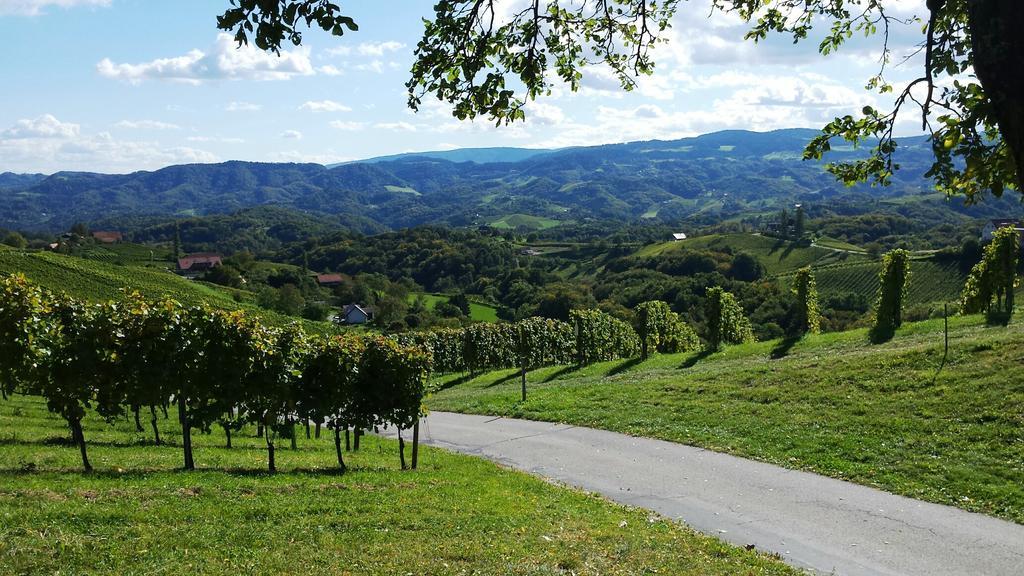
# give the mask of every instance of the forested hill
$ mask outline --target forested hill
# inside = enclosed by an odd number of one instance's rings
[[[173,166],[155,171],[119,175],[61,172],[47,177],[4,175],[0,181],[0,227],[52,231],[64,230],[74,222],[116,221],[149,216],[176,217],[231,213],[249,207],[271,205],[339,217],[344,228],[367,231],[432,223],[540,229],[568,221],[608,218],[705,224],[772,212],[795,201],[841,208],[846,203],[865,203],[887,198],[919,198],[928,184],[921,177],[930,162],[930,146],[920,138],[903,141],[899,160],[903,167],[892,186],[884,189],[844,188],[817,163],[801,161],[802,146],[817,133],[812,130],[784,130],[766,133],[731,131],[674,141],[654,141],[567,149],[534,155],[512,162],[456,162],[416,155],[389,161],[353,163],[330,168],[316,164],[275,164],[232,161],[218,164]],[[849,157],[855,150],[837,150],[829,160]],[[981,209],[998,214],[1004,209],[989,202]],[[928,201],[941,203],[933,194]]]

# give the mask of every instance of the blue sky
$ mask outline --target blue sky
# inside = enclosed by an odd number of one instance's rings
[[[879,40],[856,40],[838,54],[823,59],[810,43],[795,46],[781,37],[757,46],[743,40],[744,25],[729,17],[707,18],[707,0],[683,3],[666,43],[656,51],[657,71],[633,93],[622,93],[616,80],[600,68],[587,69],[581,92],[556,89],[553,95],[530,105],[527,122],[497,129],[486,121],[458,122],[442,104],[430,102],[416,115],[406,108],[404,87],[415,46],[433,1],[391,0],[340,2],[360,25],[360,31],[337,38],[318,32],[306,33],[303,47],[285,51],[280,59],[252,48],[239,50],[215,28],[215,16],[229,6],[227,0],[0,0],[0,34],[6,41],[0,64],[5,89],[0,90],[0,171],[52,173],[61,170],[120,172],[156,169],[170,164],[232,160],[335,162],[401,152],[488,146],[555,147],[690,136],[722,129],[765,130],[788,127],[819,127],[835,116],[856,112],[867,104],[886,106],[891,99],[866,92],[862,87],[878,68]],[[920,24],[910,24],[892,34],[897,62],[920,38]],[[924,0],[894,0],[887,2],[896,15],[924,14]],[[919,60],[913,60],[887,75],[898,84],[920,71]],[[908,115],[900,132],[916,134],[918,121]],[[522,0],[505,0],[508,7]]]

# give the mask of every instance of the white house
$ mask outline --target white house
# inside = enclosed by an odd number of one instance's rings
[[[337,317],[337,321],[342,324],[353,325],[366,324],[372,317],[372,312],[356,304],[350,304],[343,307],[341,314]]]
[[[672,236],[674,241],[681,241],[687,239],[687,235],[684,233],[679,232],[681,233],[673,233]]]
[[[1012,227],[1020,233],[1024,232],[1024,228],[1022,228],[1019,220],[1013,219],[992,219],[987,222],[983,228],[981,242],[986,242],[991,241],[995,232],[999,229],[1005,227]]]

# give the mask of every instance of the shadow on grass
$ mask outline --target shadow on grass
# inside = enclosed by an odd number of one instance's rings
[[[468,373],[456,378],[434,388],[434,391],[437,392],[463,384],[468,382],[474,379],[475,375],[471,373]]]
[[[801,340],[802,336],[792,336],[783,339],[771,350],[770,357],[773,359],[780,359],[788,356],[793,347]]]
[[[617,375],[627,371],[635,367],[643,362],[642,358],[637,357],[626,360],[611,368],[604,376],[608,377]]]
[[[521,373],[518,369],[510,374],[495,380],[489,384],[486,385],[485,388],[491,388],[505,383],[520,378]]]
[[[543,380],[543,382],[547,383],[557,379],[563,376],[576,372],[582,368],[578,365],[571,365],[563,368],[553,373]]]
[[[32,445],[43,446],[77,447],[77,443],[68,437],[58,436],[51,436],[35,439],[24,439],[11,436],[0,438],[0,446]],[[119,448],[158,447],[180,447],[180,445],[164,440],[158,446],[153,439],[142,439],[131,441],[90,440],[87,434],[86,440],[87,446],[95,446]]]
[[[680,366],[681,369],[691,368],[699,362],[705,359],[715,352],[711,350],[703,350],[695,354],[684,361]]]
[[[197,475],[220,474],[238,478],[253,478],[291,476],[330,477],[342,477],[355,472],[391,472],[395,469],[379,466],[350,466],[344,471],[336,467],[326,466],[322,468],[296,468],[270,472],[265,468],[198,468],[192,471],[187,471],[182,468],[147,468],[120,470],[94,470],[87,473],[80,468],[40,469],[29,466],[23,466],[19,468],[0,468],[0,478],[19,478],[52,475],[75,475],[97,479],[124,480],[141,480],[149,478],[154,474],[170,474]]]
[[[1004,327],[1008,325],[1012,317],[1012,313],[1004,311],[989,311],[986,315],[986,324],[991,327]]]
[[[869,330],[868,334],[870,342],[873,344],[881,344],[891,341],[895,334],[895,329],[891,328],[886,328],[875,326]]]

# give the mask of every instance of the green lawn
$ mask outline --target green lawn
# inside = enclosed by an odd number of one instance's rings
[[[473,301],[470,301],[470,318],[475,321],[482,322],[498,322],[497,309],[492,306]],[[427,308],[433,310],[438,303],[448,302],[449,296],[441,294],[424,294],[410,294],[407,300],[411,303],[415,301],[419,296],[423,297]]]
[[[279,474],[265,474],[262,442],[247,431],[237,437],[235,449],[223,449],[221,434],[197,435],[196,457],[201,470],[190,473],[178,471],[180,452],[176,446],[156,447],[123,420],[113,429],[95,418],[87,419],[85,432],[97,471],[88,475],[78,472],[78,450],[66,444],[66,428],[36,399],[17,397],[0,405],[0,574],[511,574],[515,575],[736,574],[797,574],[773,558],[733,547],[641,510],[630,509],[471,457],[424,447],[419,471],[399,471],[395,442],[368,437],[359,452],[346,454],[351,470],[342,476],[333,471],[333,440],[300,438],[298,450],[279,450]],[[177,444],[171,420],[161,420],[165,438]]]
[[[825,334],[794,342],[769,342],[733,347],[712,355],[690,354],[657,356],[645,362],[634,360],[600,364],[577,370],[563,367],[532,371],[527,402],[519,403],[518,380],[505,370],[469,379],[459,375],[440,378],[435,384],[446,388],[431,398],[430,409],[511,416],[583,425],[685,443],[845,479],[905,495],[1024,522],[1024,374],[1019,367],[1024,356],[1024,322],[1017,320],[1008,327],[985,327],[980,317],[952,318],[949,362],[936,377],[942,357],[942,320],[905,325],[895,339],[883,345],[869,345],[864,331]]]

